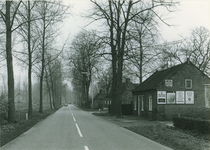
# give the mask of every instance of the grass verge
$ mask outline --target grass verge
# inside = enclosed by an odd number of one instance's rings
[[[24,120],[20,120],[20,121],[16,123],[6,124],[1,125],[0,130],[0,147],[6,144],[14,139],[20,135],[28,130],[36,124],[47,117],[48,116],[54,113],[57,110],[53,110],[49,109],[47,110],[46,110],[42,113],[37,112],[33,112],[33,115],[28,121]]]
[[[157,142],[161,144],[169,147],[175,150],[208,150],[210,149],[210,145],[209,141],[210,141],[209,135],[200,135],[200,134],[187,131],[184,131],[176,128],[172,128],[162,125],[156,125],[152,126],[136,126],[124,127],[134,132],[152,140]]]
[[[94,115],[99,116],[109,121],[127,129],[145,137],[175,150],[210,150],[210,135],[208,134],[200,134],[196,132],[194,132],[183,130],[173,127],[169,127],[166,125],[157,121],[149,121],[142,118],[140,118],[132,116],[123,116],[125,117],[119,119],[107,113],[93,113]]]

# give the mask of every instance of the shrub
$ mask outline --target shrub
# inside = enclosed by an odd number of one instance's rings
[[[122,110],[122,114],[125,115],[132,115],[133,114],[132,109],[132,104],[122,104],[121,106]]]
[[[132,104],[123,104],[121,105],[122,111],[122,115],[132,115],[133,114],[132,109]],[[111,112],[111,105],[108,105],[108,110],[110,114]]]
[[[210,121],[208,120],[198,119],[194,118],[178,117],[174,117],[173,119],[173,123],[175,127],[186,130],[194,130],[200,132],[198,133],[206,134],[204,133],[209,134],[210,134]]]
[[[3,119],[7,116],[6,115],[8,108],[7,94],[4,92],[3,91],[0,95],[0,111],[1,119]]]

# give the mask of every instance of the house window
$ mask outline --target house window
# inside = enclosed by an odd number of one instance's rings
[[[149,99],[149,111],[152,111],[152,96],[150,94]]]
[[[210,108],[210,85],[206,85],[205,88],[205,106],[206,108]]]
[[[134,100],[134,110],[137,110],[137,103],[138,95]]]
[[[170,87],[174,86],[173,85],[173,80],[165,80],[165,86]]]
[[[144,96],[141,96],[141,111],[144,111]]]
[[[192,89],[192,80],[190,79],[186,79],[185,82],[185,89]]]

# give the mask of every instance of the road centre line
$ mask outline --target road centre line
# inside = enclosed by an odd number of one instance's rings
[[[76,120],[74,116],[73,117],[74,122],[76,122]]]
[[[74,116],[70,108],[70,107],[69,105],[69,109],[70,111],[72,116],[74,117]]]
[[[74,114],[72,112],[69,105],[69,109],[72,115]]]
[[[84,137],[83,136],[80,130],[78,125],[77,124],[76,122],[75,124],[77,128],[78,132],[78,135],[79,133],[80,137]]]
[[[84,146],[85,150],[89,150],[90,149],[86,146]]]

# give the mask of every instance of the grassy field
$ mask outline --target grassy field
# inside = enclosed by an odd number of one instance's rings
[[[32,118],[29,118],[31,119],[27,121],[25,120],[20,120],[16,123],[9,124],[5,123],[1,123],[0,132],[1,137],[0,138],[0,146],[2,146],[14,139],[23,133],[28,130],[36,124],[47,117],[48,116],[55,112],[57,110],[46,109],[48,110],[44,110],[43,113],[39,113],[38,111],[34,111],[33,114]],[[21,113],[21,118],[23,118],[25,117],[25,113]]]

